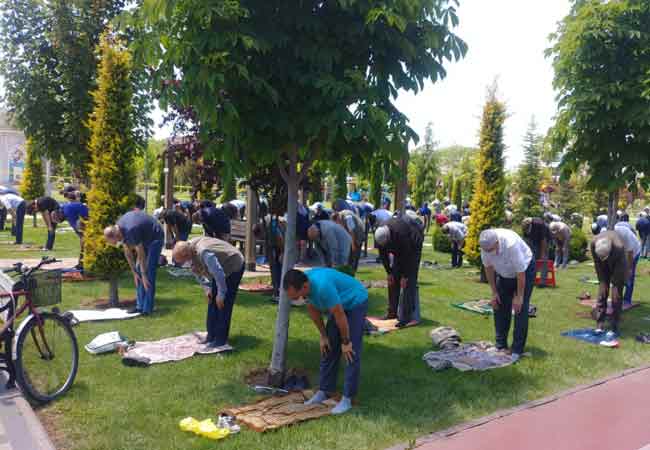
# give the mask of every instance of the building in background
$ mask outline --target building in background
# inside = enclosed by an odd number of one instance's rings
[[[22,178],[25,160],[25,137],[22,132],[11,125],[5,112],[0,111],[0,184],[8,185],[13,184],[18,184]]]

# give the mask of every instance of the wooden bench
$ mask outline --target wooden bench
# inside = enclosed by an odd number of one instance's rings
[[[239,243],[240,250],[244,251],[244,245],[245,247],[247,222],[240,220],[231,220],[230,223],[231,227],[230,240],[234,243],[232,244]],[[255,239],[255,245],[263,248],[265,243],[263,239]]]

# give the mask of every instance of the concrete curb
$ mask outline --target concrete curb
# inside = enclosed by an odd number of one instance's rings
[[[0,450],[56,450],[43,426],[29,403],[23,396],[19,389],[6,390],[4,386],[7,380],[7,376],[3,373],[0,377]]]
[[[430,434],[417,439],[414,447],[407,444],[399,444],[386,450],[412,450],[431,443],[448,438],[464,431],[484,425],[491,422],[525,410],[532,409],[598,386],[602,385],[614,380],[636,373],[643,371],[650,370],[650,365],[640,367],[628,369],[613,375],[588,384],[581,385],[541,399],[528,402],[508,409],[500,410],[492,414],[471,421],[465,422],[447,429]]]

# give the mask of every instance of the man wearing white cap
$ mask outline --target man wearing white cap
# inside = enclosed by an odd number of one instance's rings
[[[590,246],[591,252],[593,256],[596,274],[600,283],[599,288],[596,319],[598,329],[603,330],[607,316],[607,303],[610,292],[610,284],[612,285],[611,294],[612,305],[611,326],[614,333],[619,334],[618,324],[622,306],[621,298],[628,270],[628,262],[624,244],[620,236],[616,231],[606,230],[594,237]]]
[[[555,267],[566,269],[569,261],[569,256],[571,233],[571,228],[565,222],[555,221],[549,224],[550,233],[555,242]]]
[[[490,229],[484,231],[480,234],[479,241],[482,262],[484,266],[487,279],[492,291],[492,305],[493,309],[496,335],[496,348],[506,350],[513,310],[515,314],[512,347],[512,360],[516,362],[524,351],[528,330],[528,313],[535,275],[535,261],[531,250],[524,240],[513,231],[506,229]]]

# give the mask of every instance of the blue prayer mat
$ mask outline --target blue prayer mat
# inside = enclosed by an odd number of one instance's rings
[[[579,340],[593,344],[607,346],[615,346],[618,342],[618,337],[612,333],[609,334],[604,331],[597,332],[594,329],[589,328],[585,329],[577,329],[561,333],[562,336],[573,338]]]

